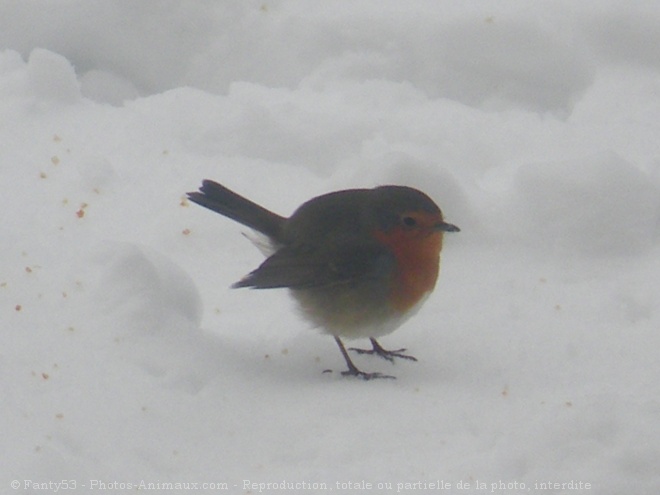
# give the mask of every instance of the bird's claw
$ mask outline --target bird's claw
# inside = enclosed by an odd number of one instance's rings
[[[353,376],[362,379],[366,381],[374,379],[396,379],[395,376],[383,374],[378,372],[368,373],[361,371],[357,369],[349,369],[349,370],[342,372],[342,376]]]
[[[416,357],[408,355],[402,353],[408,349],[404,348],[396,350],[387,350],[382,347],[375,339],[371,339],[372,344],[373,348],[369,349],[349,348],[349,350],[353,351],[360,354],[376,355],[393,363],[395,358],[408,359],[406,360],[417,361]]]

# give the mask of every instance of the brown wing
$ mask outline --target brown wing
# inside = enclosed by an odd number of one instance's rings
[[[395,268],[395,257],[385,248],[373,242],[364,247],[364,243],[344,242],[339,246],[332,249],[301,245],[283,247],[263,262],[261,266],[236,283],[232,287],[247,287],[263,289],[272,288],[286,288],[299,289],[313,287],[321,287],[342,284],[369,279],[376,279],[386,276]]]

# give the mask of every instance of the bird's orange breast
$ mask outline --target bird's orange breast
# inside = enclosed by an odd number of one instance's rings
[[[428,230],[413,232],[400,228],[396,228],[386,232],[374,232],[374,236],[391,250],[397,260],[397,266],[391,284],[390,301],[394,309],[403,313],[411,309],[434,289],[439,273],[439,257],[442,246],[442,233]]]

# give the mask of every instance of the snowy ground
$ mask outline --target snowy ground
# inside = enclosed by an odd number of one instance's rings
[[[414,493],[575,493],[652,495],[660,490],[660,5],[611,1],[499,2],[374,2],[10,1],[0,3],[0,212],[4,229],[0,252],[0,390],[2,423],[0,493],[35,493],[66,492],[128,493],[153,482],[151,493],[171,493],[163,483],[200,483],[198,493],[320,493],[323,482],[336,493]],[[407,347],[420,361],[391,364],[366,357],[355,358],[363,368],[397,374],[397,381],[363,382],[321,372],[344,367],[333,341],[312,331],[296,314],[284,291],[229,290],[228,286],[260,263],[261,255],[240,235],[242,228],[181,199],[211,177],[285,215],[311,196],[336,189],[391,183],[413,185],[429,193],[463,232],[447,237],[439,286],[419,315],[382,342]],[[299,483],[292,490],[244,483]]]

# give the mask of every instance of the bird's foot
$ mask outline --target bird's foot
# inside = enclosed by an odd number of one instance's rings
[[[366,381],[374,379],[396,379],[396,377],[391,375],[387,375],[382,373],[376,372],[370,373],[364,372],[356,368],[350,370],[350,368],[346,371],[341,372],[342,376],[350,376],[360,378]]]
[[[351,360],[346,350],[344,345],[339,337],[335,336],[335,340],[346,362],[348,369],[340,374],[343,376],[351,376],[360,378],[364,380],[381,379],[395,379],[394,376],[382,374],[377,372],[373,373],[367,373],[358,369]],[[324,373],[331,371],[325,369]]]
[[[413,361],[417,361],[416,357],[408,355],[402,353],[407,350],[404,348],[396,350],[387,350],[382,347],[374,338],[370,339],[372,345],[372,349],[349,348],[349,350],[353,351],[360,354],[376,355],[391,362],[394,362],[394,358],[398,358],[405,359]]]

